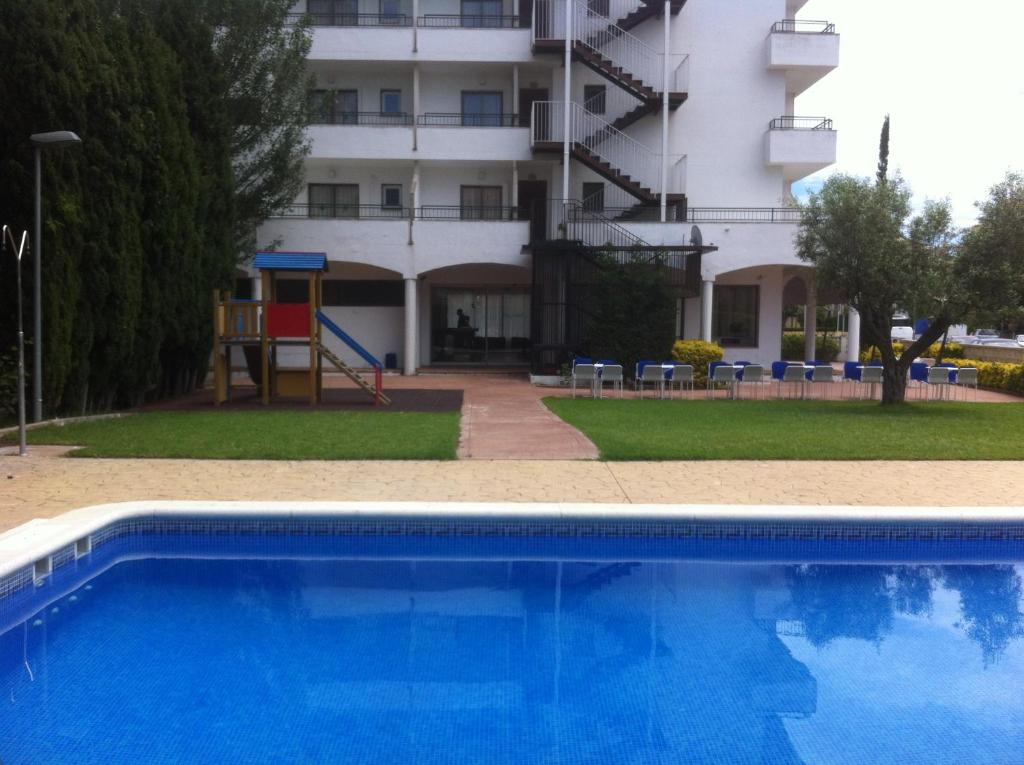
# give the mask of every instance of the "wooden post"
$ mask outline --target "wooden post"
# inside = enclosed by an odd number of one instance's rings
[[[317,309],[317,272],[311,270],[308,280],[309,322],[309,402],[311,406],[318,404],[317,385],[319,374],[317,366],[317,354],[316,331],[317,319],[316,315]]]
[[[267,312],[271,291],[271,274],[264,269],[261,273],[261,318],[260,325],[262,373],[261,386],[262,403],[268,406],[270,402],[270,377],[271,373],[269,359],[270,344],[267,329]]]

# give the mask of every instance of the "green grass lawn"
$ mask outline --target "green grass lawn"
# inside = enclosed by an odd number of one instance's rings
[[[422,413],[374,411],[275,411],[159,412],[139,414],[128,417],[47,427],[29,432],[29,444],[67,444],[85,446],[72,454],[85,457],[139,457],[219,459],[455,459],[459,433],[459,416],[458,412]],[[14,443],[17,434],[9,434],[5,443]]]
[[[608,400],[545,398],[546,405],[560,417],[586,434],[598,447],[604,460],[707,460],[730,459],[771,460],[780,459],[825,460],[928,459],[1003,460],[1024,460],[1024,406],[1012,404],[960,403],[921,403],[885,408],[873,402],[782,401],[712,401]]]

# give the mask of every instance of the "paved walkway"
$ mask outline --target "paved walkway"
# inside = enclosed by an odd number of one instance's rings
[[[618,463],[552,460],[362,462],[210,461],[61,458],[62,447],[35,447],[27,458],[0,454],[0,532],[36,517],[49,517],[80,506],[119,501],[169,499],[275,500],[388,500],[761,504],[812,504],[972,506],[1021,504],[1024,493],[1024,462],[650,462]]]

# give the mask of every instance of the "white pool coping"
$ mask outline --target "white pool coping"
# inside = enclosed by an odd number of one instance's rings
[[[653,520],[690,522],[701,521],[860,523],[882,522],[947,523],[1024,523],[1024,506],[1002,507],[925,507],[789,505],[632,504],[435,502],[263,502],[241,501],[134,501],[82,507],[49,519],[35,519],[0,535],[0,578],[24,568],[116,522],[151,517],[307,517],[326,516],[348,520],[417,519],[518,519],[601,521]]]

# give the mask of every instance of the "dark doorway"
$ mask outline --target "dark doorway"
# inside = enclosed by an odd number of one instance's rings
[[[535,101],[547,101],[549,91],[545,88],[521,88],[519,92],[519,127],[530,127],[532,110],[532,106]]]
[[[530,28],[532,21],[533,0],[519,0],[518,5],[518,23],[521,28]]]
[[[530,242],[539,241],[547,239],[547,182],[543,180],[519,180],[518,185],[518,204],[517,215],[520,220],[530,220]]]

